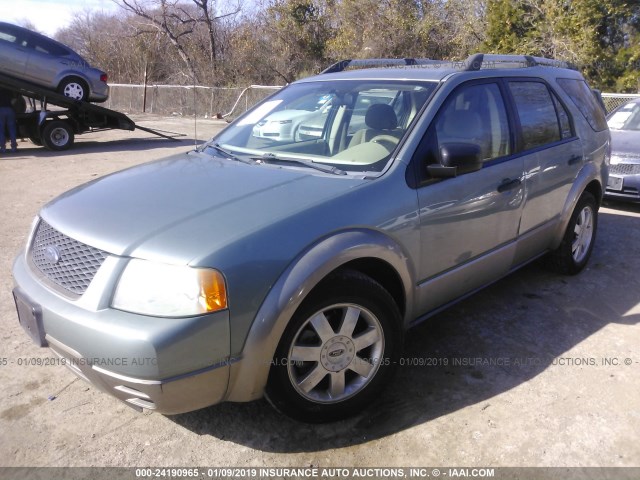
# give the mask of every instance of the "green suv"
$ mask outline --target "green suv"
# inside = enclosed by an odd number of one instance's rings
[[[594,246],[598,211],[608,174],[610,137],[604,115],[580,73],[554,61],[539,57],[477,55],[456,63],[426,60],[344,61],[320,74],[291,84],[260,103],[196,150],[122,171],[74,189],[47,204],[35,220],[26,247],[14,263],[15,297],[20,322],[38,345],[51,347],[77,375],[131,406],[176,414],[227,401],[246,402],[265,396],[280,412],[304,421],[330,421],[361,411],[389,381],[399,357],[406,329],[537,258],[545,256],[548,264],[563,274],[575,274],[585,267]],[[325,98],[329,109],[313,120],[314,135],[293,134],[285,141],[255,134],[256,124],[307,99]]]

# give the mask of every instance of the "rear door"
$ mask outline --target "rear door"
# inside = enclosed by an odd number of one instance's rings
[[[70,67],[72,60],[66,57],[70,52],[59,45],[39,35],[31,35],[28,41],[28,45],[31,51],[25,72],[25,78],[33,82],[55,89],[57,86],[57,79],[60,72]]]
[[[515,106],[517,130],[520,132],[517,149],[523,155],[525,173],[526,203],[523,210],[519,235],[522,237],[515,263],[524,262],[547,248],[552,237],[548,231],[556,226],[574,181],[583,164],[583,151],[581,142],[576,135],[567,108],[544,81],[537,79],[510,79],[506,82]]]

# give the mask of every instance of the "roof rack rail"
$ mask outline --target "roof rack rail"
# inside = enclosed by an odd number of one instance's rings
[[[447,64],[447,61],[435,60],[424,58],[421,59],[407,58],[400,59],[396,58],[380,58],[376,59],[346,59],[335,63],[321,72],[321,74],[334,73],[343,71],[349,67],[374,67],[397,66],[407,66],[428,65]]]
[[[458,70],[469,71],[478,71],[484,68],[521,68],[541,66],[577,70],[576,66],[568,62],[548,58],[525,55],[493,54],[477,53],[471,55],[465,60],[436,60],[425,58],[420,59],[408,58],[400,59],[396,58],[360,59],[346,59],[335,63],[321,72],[323,74],[341,72],[350,67],[374,67],[397,66],[427,66],[450,67]]]
[[[491,54],[478,53],[469,56],[464,63],[466,64],[465,71],[478,71],[484,66],[493,66],[497,67],[497,64],[511,64],[521,67],[529,67],[542,66],[578,70],[575,66],[568,62],[548,58],[525,55]]]

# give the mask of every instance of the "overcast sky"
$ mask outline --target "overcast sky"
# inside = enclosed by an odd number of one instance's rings
[[[110,0],[0,0],[0,19],[12,23],[23,24],[25,19],[30,20],[37,30],[47,35],[51,36],[59,29],[67,26],[75,15],[85,10],[114,11],[119,8]]]

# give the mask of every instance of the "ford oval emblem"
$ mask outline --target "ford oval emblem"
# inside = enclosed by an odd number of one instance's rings
[[[47,246],[44,251],[44,257],[47,261],[49,263],[53,265],[57,264],[60,260],[61,257],[60,252],[56,246]]]

